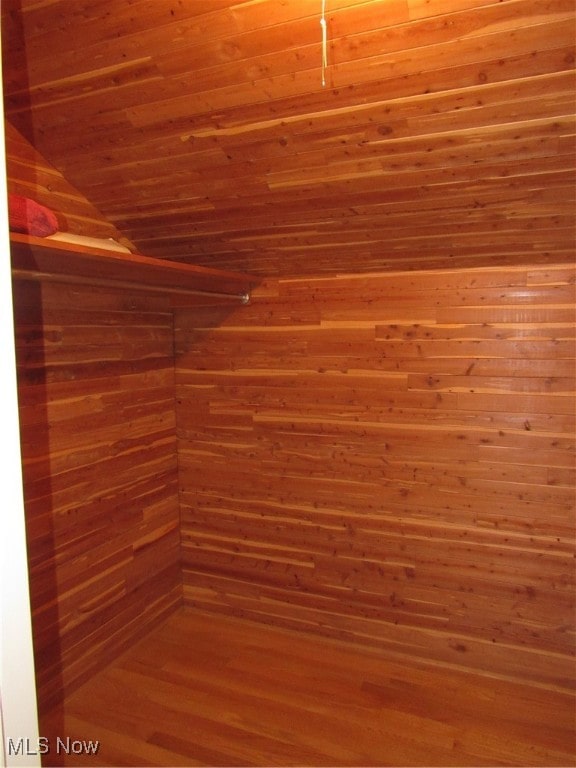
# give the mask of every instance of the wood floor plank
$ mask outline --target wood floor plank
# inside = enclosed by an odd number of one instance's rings
[[[44,766],[297,766],[571,766],[575,764],[575,700],[571,693],[417,663],[408,664],[372,651],[321,638],[182,608],[115,662],[73,693],[62,705],[41,716],[41,732],[51,747],[43,759]],[[72,742],[78,750],[89,741],[100,743],[96,755],[81,751],[69,755],[61,746]]]

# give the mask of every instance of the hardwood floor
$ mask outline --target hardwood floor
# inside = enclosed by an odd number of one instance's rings
[[[444,668],[417,665],[328,641],[230,618],[207,615],[183,608],[119,659],[71,695],[64,705],[41,718],[41,733],[51,750],[43,757],[43,765],[134,766],[569,766],[575,765],[574,698],[568,691],[548,690]],[[96,754],[90,754],[90,741],[100,743]]]

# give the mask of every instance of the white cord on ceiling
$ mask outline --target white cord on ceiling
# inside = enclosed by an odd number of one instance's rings
[[[320,21],[320,25],[322,30],[322,87],[325,87],[326,83],[325,75],[328,63],[327,60],[327,25],[325,15],[325,10],[326,0],[322,0],[322,13]]]

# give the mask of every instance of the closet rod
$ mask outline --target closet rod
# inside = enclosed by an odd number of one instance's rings
[[[100,287],[121,288],[146,292],[186,295],[196,295],[214,298],[222,298],[239,300],[243,304],[248,304],[250,300],[250,293],[236,294],[189,288],[184,288],[147,285],[135,282],[101,278],[85,278],[69,275],[12,268],[12,278],[21,280],[61,282],[68,284],[92,285]]]

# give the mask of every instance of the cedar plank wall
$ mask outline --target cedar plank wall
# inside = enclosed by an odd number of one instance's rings
[[[394,654],[480,670],[548,686],[568,687],[574,683],[574,269],[566,265],[272,280],[258,288],[251,303],[208,333],[214,317],[181,311],[176,317],[177,370],[176,374],[185,602],[190,605],[377,647]]]
[[[181,602],[181,572],[179,562],[179,515],[174,400],[173,316],[168,297],[47,283],[15,281],[14,294],[24,485],[38,697],[42,708],[61,697],[122,650]],[[8,132],[9,188],[49,204],[70,202],[70,207],[57,210],[60,219],[72,220],[79,215],[83,225],[79,231],[94,236],[114,236],[115,230],[99,222],[94,209],[13,132]],[[43,198],[33,179],[51,179],[56,193]]]
[[[52,166],[44,159],[13,125],[6,121],[5,126],[6,158],[6,169],[9,192],[30,198],[50,208],[57,216],[60,230],[74,234],[99,238],[112,238],[135,250],[131,243],[118,231],[114,225],[104,219],[101,213]]]
[[[101,0],[94,2],[4,0],[1,5],[5,38],[6,111],[10,118],[145,254],[272,277],[324,273],[500,264],[553,263],[574,258],[574,1],[568,0],[330,0],[326,3],[329,41],[327,87],[321,88],[320,1],[192,0],[186,2]]]

